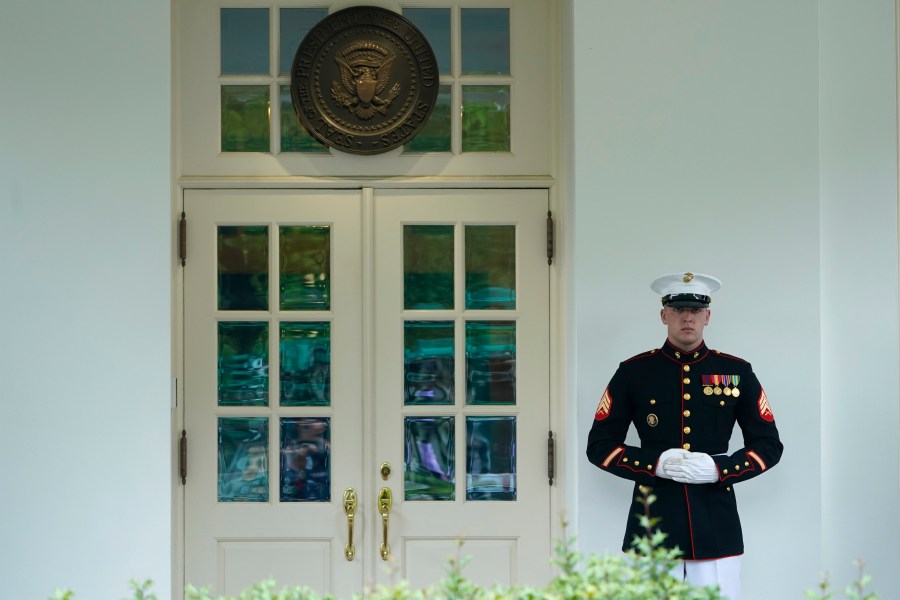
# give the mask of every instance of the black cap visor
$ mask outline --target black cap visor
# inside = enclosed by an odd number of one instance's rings
[[[685,307],[708,308],[711,300],[709,296],[696,294],[670,294],[661,299],[664,307]]]

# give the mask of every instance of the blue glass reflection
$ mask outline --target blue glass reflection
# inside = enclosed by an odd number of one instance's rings
[[[262,417],[243,418],[221,417],[218,420],[218,501],[223,502],[243,501],[248,502],[267,502],[269,497],[268,491],[269,481],[268,458],[268,418]]]
[[[319,418],[306,417],[302,418],[281,418],[281,445],[280,449],[281,463],[280,496],[282,502],[328,502],[331,498],[330,427],[330,418],[323,417]]]
[[[327,16],[328,8],[281,8],[279,12],[280,22],[280,33],[279,42],[280,46],[279,59],[279,75],[288,75],[297,49],[305,36],[317,23]]]
[[[282,322],[280,328],[281,406],[326,406],[330,404],[330,322]]]
[[[426,39],[434,52],[438,65],[439,73],[443,75],[450,74],[451,60],[451,17],[449,8],[403,8],[403,15],[408,19],[419,29]]]
[[[218,322],[218,405],[223,406],[268,406],[268,322]]]
[[[466,417],[466,444],[467,481],[466,500],[515,500],[517,495],[516,478],[516,418],[512,416]]]
[[[462,8],[461,12],[462,54],[462,74],[510,74],[510,29],[508,8]]]
[[[406,417],[404,431],[405,447],[404,452],[405,500],[453,500],[455,496],[455,442],[454,435],[455,427],[454,416],[442,417]]]
[[[466,398],[468,404],[481,405],[516,404],[516,321],[468,321],[466,325]]]
[[[221,74],[225,75],[242,74],[270,74],[269,57],[269,12],[267,8],[220,8],[220,22],[221,44],[220,48]]]
[[[454,354],[454,323],[450,321],[406,321],[404,325],[404,396],[405,404],[454,404],[455,359]]]

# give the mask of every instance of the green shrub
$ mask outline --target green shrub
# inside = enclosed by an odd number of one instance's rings
[[[665,534],[655,529],[657,522],[649,517],[649,506],[656,498],[646,493],[643,499],[644,511],[639,517],[647,534],[634,539],[632,551],[619,555],[591,555],[585,558],[573,548],[573,539],[565,536],[557,542],[553,563],[559,572],[544,589],[521,586],[483,588],[466,579],[462,573],[468,559],[461,555],[461,544],[456,556],[448,560],[446,577],[434,585],[420,589],[412,589],[404,580],[395,585],[378,585],[353,596],[353,600],[724,600],[717,589],[694,587],[671,574],[678,563],[679,550],[663,548]],[[330,594],[322,596],[309,588],[301,586],[278,588],[274,580],[266,580],[257,583],[235,597],[211,596],[209,590],[188,585],[185,590],[185,600],[339,600]],[[859,576],[844,592],[849,600],[877,600],[877,593],[864,591],[870,582],[869,576],[864,574],[862,562],[858,560]],[[139,582],[131,580],[132,595],[124,600],[157,600],[150,581]],[[816,591],[806,591],[807,597],[812,600],[834,600],[826,574]],[[74,594],[68,590],[57,590],[49,600],[75,600]]]

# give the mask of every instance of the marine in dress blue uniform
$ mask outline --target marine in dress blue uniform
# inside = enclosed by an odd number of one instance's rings
[[[629,505],[623,550],[631,549],[634,537],[645,534],[636,515],[645,509],[638,502],[646,485],[657,500],[649,506],[650,516],[661,519],[656,527],[668,534],[663,545],[680,549],[686,562],[739,556],[745,551],[735,494],[737,484],[764,474],[779,462],[783,449],[769,401],[749,362],[706,346],[701,334],[709,318],[710,294],[720,287],[719,280],[708,275],[681,273],[659,277],[650,287],[660,293],[663,306],[661,317],[670,332],[663,346],[622,361],[601,397],[588,438],[587,457],[600,469],[635,482],[632,501]],[[729,442],[736,423],[742,431],[743,446],[729,454]],[[625,441],[630,426],[634,426],[640,438],[640,446],[627,445]]]

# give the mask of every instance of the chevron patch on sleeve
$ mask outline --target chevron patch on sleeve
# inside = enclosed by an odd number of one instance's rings
[[[612,400],[607,388],[604,392],[598,405],[595,415],[595,421],[601,421],[608,417],[611,410]]]

